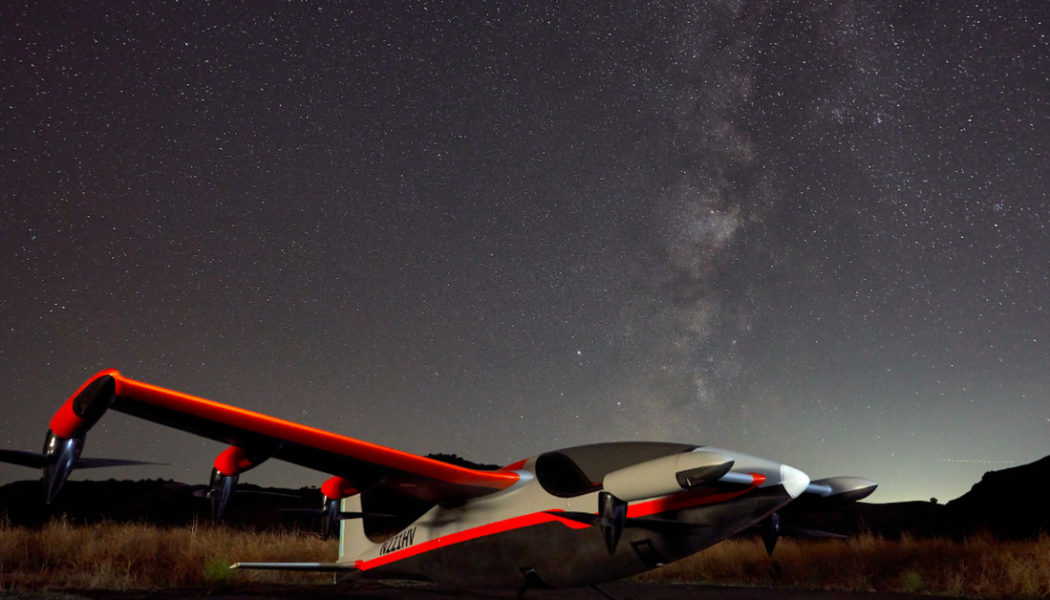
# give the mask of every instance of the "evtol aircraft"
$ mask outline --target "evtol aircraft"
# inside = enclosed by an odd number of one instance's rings
[[[331,475],[322,485],[324,535],[339,531],[339,558],[333,562],[237,563],[232,568],[332,571],[337,582],[357,577],[415,579],[468,588],[493,587],[518,589],[586,586],[625,577],[689,555],[757,525],[771,552],[779,527],[778,510],[801,496],[852,501],[869,495],[877,484],[857,477],[836,477],[813,481],[802,471],[782,463],[723,449],[683,443],[621,442],[586,445],[542,453],[495,470],[468,468],[378,445],[126,378],[111,368],[92,377],[61,406],[51,420],[42,455],[23,453],[16,463],[41,465],[49,504],[74,468],[135,462],[80,458],[87,432],[110,409],[229,444],[214,460],[209,492],[216,515],[221,516],[241,474],[268,459],[278,459]]]

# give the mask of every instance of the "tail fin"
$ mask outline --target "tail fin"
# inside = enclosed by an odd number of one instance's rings
[[[340,562],[354,559],[373,547],[374,543],[367,537],[364,527],[364,518],[351,518],[340,520],[339,557]],[[341,500],[341,511],[359,513],[363,512],[360,493]]]

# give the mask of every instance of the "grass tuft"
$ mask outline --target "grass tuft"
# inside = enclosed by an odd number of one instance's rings
[[[771,559],[758,539],[733,539],[722,542],[695,555],[640,576],[642,581],[663,582],[701,582],[724,585],[779,586],[812,589],[897,592],[990,598],[1050,598],[1050,534],[1024,541],[998,541],[986,533],[960,542],[943,539],[916,539],[905,536],[898,540],[889,540],[867,534],[845,540],[780,540]]]
[[[693,556],[642,575],[638,579],[651,582],[677,582],[852,591],[884,591],[987,598],[1050,598],[1050,534],[1029,541],[1000,541],[984,534],[962,541],[904,538],[893,541],[867,534],[846,540],[780,540],[771,559],[758,539],[729,539]],[[0,591],[47,591],[89,589],[130,590],[165,588],[222,590],[243,583],[317,584],[331,582],[330,574],[281,571],[231,571],[227,568],[232,561],[331,561],[337,553],[336,541],[322,541],[317,534],[297,532],[252,532],[196,523],[184,528],[166,528],[141,524],[104,524],[80,526],[59,519],[39,529],[15,527],[0,521]]]
[[[164,528],[151,525],[106,523],[79,527],[59,519],[39,529],[5,526],[0,527],[0,589],[54,590],[61,589],[106,589],[119,590],[162,588],[226,588],[236,580],[263,583],[323,583],[331,581],[331,574],[278,571],[257,571],[235,572],[228,569],[233,557],[242,561],[299,561],[313,557],[317,560],[331,560],[337,553],[336,542],[322,540],[315,534],[253,532],[200,524],[179,528]]]

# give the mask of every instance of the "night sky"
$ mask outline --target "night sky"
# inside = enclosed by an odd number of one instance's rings
[[[590,3],[523,3],[3,2],[0,35],[0,447],[39,451],[51,415],[80,384],[100,369],[416,453],[451,452],[500,465],[556,447],[632,438],[711,444],[782,460],[816,477],[855,473],[881,482],[874,501],[957,498],[986,472],[1050,455],[1050,6],[1045,1],[622,3],[596,12]],[[86,478],[159,477],[204,484],[221,444],[112,412],[89,433],[84,455],[165,461],[171,465],[79,473]],[[320,485],[325,475],[272,460],[241,478],[262,485]],[[0,482],[37,477],[27,468],[3,465]]]

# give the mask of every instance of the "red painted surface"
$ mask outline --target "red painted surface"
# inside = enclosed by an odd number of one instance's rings
[[[528,459],[523,459],[516,462],[505,466],[500,469],[502,471],[512,471],[519,470],[523,468]]]
[[[243,449],[235,446],[231,446],[218,455],[214,462],[214,467],[224,475],[230,476],[239,474],[252,468],[257,464],[249,459]]]
[[[509,519],[488,524],[425,542],[366,561],[356,561],[355,566],[362,570],[368,570],[439,548],[517,529],[550,522],[558,522],[572,529],[585,529],[593,525],[551,514],[563,511],[557,510],[550,510]],[[713,493],[709,490],[698,490],[690,492],[683,492],[644,502],[628,505],[628,518],[644,517],[663,512],[686,509],[730,500],[750,492],[766,481],[766,476],[752,472],[752,485],[741,490],[723,493]]]
[[[98,378],[109,375],[119,380],[120,374],[114,369],[108,369],[98,373],[80,386],[56,412],[50,423],[50,429],[60,438],[71,438],[78,434],[87,433],[83,429],[84,421],[75,414],[73,408],[73,403],[80,393]]]
[[[113,368],[94,375],[78,392],[99,376],[110,375],[116,380],[116,395],[126,401],[143,403],[189,415],[223,425],[259,433],[276,439],[294,443],[384,467],[458,485],[486,488],[496,491],[508,488],[518,481],[519,477],[516,473],[504,471],[480,471],[457,466],[270,416],[126,378]],[[52,430],[59,436],[70,437],[83,422],[71,411],[74,394],[56,413],[52,420]]]
[[[683,492],[643,502],[628,505],[627,514],[628,518],[647,516],[660,513],[727,501],[752,491],[767,480],[765,476],[757,473],[751,473],[752,483],[750,487],[731,492],[715,493],[708,489],[701,489]]]
[[[352,496],[358,492],[351,481],[338,476],[334,476],[325,481],[321,487],[321,491],[324,496],[329,499],[340,499]]]
[[[425,542],[366,561],[356,561],[355,566],[363,571],[374,568],[439,548],[491,535],[525,527],[546,523],[555,522],[560,523],[572,529],[584,529],[592,526],[570,519],[561,517],[551,513],[556,511],[534,513],[488,524],[444,536]]]

